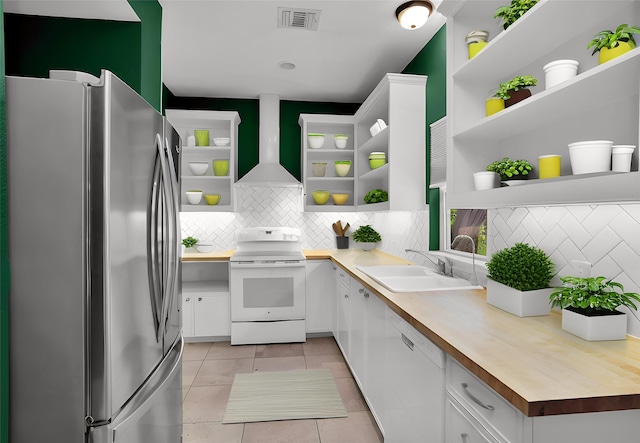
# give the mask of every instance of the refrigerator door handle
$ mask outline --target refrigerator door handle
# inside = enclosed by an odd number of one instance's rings
[[[147,238],[148,243],[147,248],[149,258],[148,263],[149,282],[153,319],[156,330],[156,337],[160,328],[161,318],[162,280],[159,268],[159,258],[158,243],[158,224],[160,217],[162,190],[162,166],[160,158],[161,150],[157,145],[161,139],[157,136],[155,141],[158,152],[154,167],[152,189],[150,199]]]
[[[167,257],[168,263],[164,264],[167,270],[165,284],[163,288],[160,315],[161,324],[157,331],[157,341],[160,341],[164,336],[170,303],[170,296],[176,283],[177,273],[174,276],[172,262],[178,262],[171,257],[177,246],[171,244],[176,235],[176,228],[177,222],[175,202],[176,198],[172,182],[172,178],[167,158],[168,154],[166,146],[162,141],[161,135],[157,134],[156,139],[162,170],[163,196],[163,202],[168,206],[167,228],[168,238],[164,248],[163,254],[168,252]]]
[[[168,288],[170,295],[167,306],[178,303],[179,292],[178,288],[179,284],[179,276],[180,258],[178,252],[179,243],[178,239],[180,234],[179,217],[179,209],[178,178],[176,174],[175,163],[169,141],[165,137],[165,149],[168,161],[168,169],[170,177],[172,206],[173,210],[170,216],[170,223],[173,224],[169,228],[168,248],[170,252],[169,265],[173,274],[172,281],[172,285]],[[169,308],[163,314],[163,323],[169,322]]]

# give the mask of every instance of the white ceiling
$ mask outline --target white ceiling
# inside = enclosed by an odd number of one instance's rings
[[[280,0],[158,0],[163,9],[162,48],[163,82],[176,96],[236,98],[256,98],[261,94],[277,94],[283,100],[361,103],[386,72],[401,72],[445,22],[444,17],[435,11],[424,27],[412,31],[402,28],[395,18],[395,10],[404,0]],[[70,17],[79,17],[130,21],[138,19],[126,0],[3,0],[5,12]],[[277,11],[280,6],[321,10],[318,31],[277,28]],[[282,61],[295,63],[295,70],[283,70],[277,66]],[[443,0],[431,1],[437,7]]]

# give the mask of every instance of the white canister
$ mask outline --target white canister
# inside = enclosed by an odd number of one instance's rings
[[[497,172],[487,171],[481,171],[473,174],[474,184],[476,191],[491,189],[495,188],[500,187],[500,176]]]
[[[636,146],[634,145],[613,145],[612,148],[612,171],[617,172],[630,172],[632,156]]]
[[[571,166],[573,175],[589,173],[605,172],[611,170],[611,154],[613,141],[602,140],[587,141],[575,142],[568,145]]]
[[[572,78],[577,75],[578,65],[578,61],[574,60],[557,60],[546,64],[543,68],[545,75],[545,88],[548,89]]]

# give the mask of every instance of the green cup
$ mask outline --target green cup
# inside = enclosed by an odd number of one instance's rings
[[[214,175],[217,176],[227,176],[229,171],[229,160],[213,160],[213,167]]]
[[[195,130],[194,133],[196,141],[196,146],[209,146],[209,130]]]

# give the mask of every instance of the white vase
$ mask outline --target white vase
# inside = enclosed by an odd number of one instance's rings
[[[554,288],[546,288],[537,290],[525,291],[521,291],[502,284],[487,278],[487,303],[499,308],[519,317],[523,317],[549,315],[550,309],[549,297]]]
[[[612,171],[617,172],[630,172],[633,153],[635,149],[635,145],[614,145],[612,148]]]
[[[545,89],[548,89],[568,80],[569,80],[577,75],[578,65],[578,61],[574,60],[557,60],[546,64],[543,68],[545,75]]]
[[[361,249],[367,251],[373,250],[376,246],[377,243],[375,242],[357,242],[357,244],[360,248]]]
[[[591,141],[585,141],[570,143],[568,146],[572,171],[573,175],[611,171],[611,154],[613,142],[606,140],[593,140]]]
[[[489,171],[481,171],[473,174],[474,186],[477,191],[491,189],[495,188],[500,187],[500,176],[498,173]]]
[[[594,316],[590,317],[563,308],[562,313],[562,329],[588,341],[622,340],[626,339],[627,322],[627,318],[626,314],[620,313],[616,315]]]

